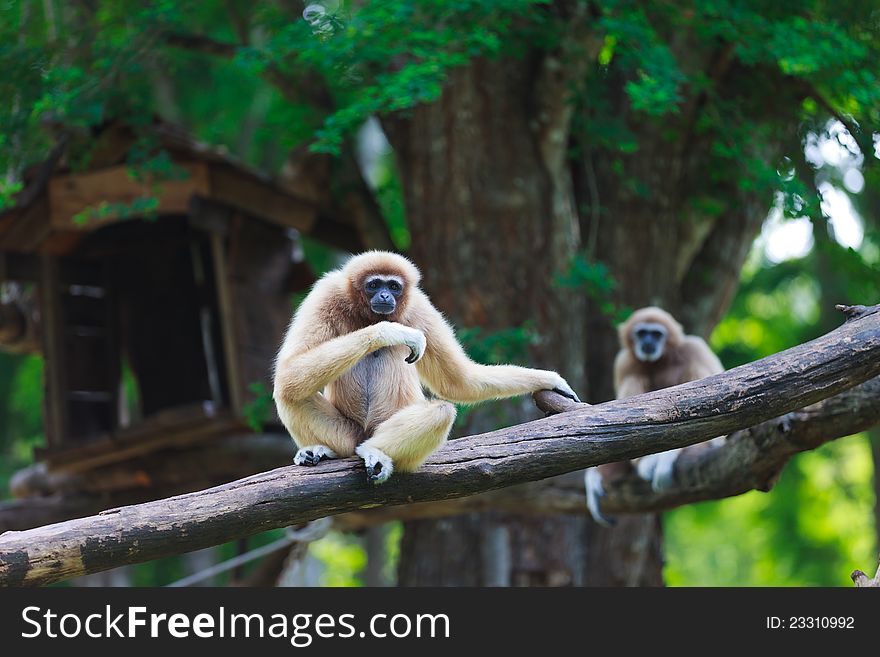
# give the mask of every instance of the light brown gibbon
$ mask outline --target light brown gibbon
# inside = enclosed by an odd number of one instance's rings
[[[293,460],[296,465],[314,465],[322,460],[357,455],[364,460],[368,481],[383,483],[395,471],[412,472],[444,443],[457,413],[452,402],[468,404],[549,389],[579,401],[569,384],[556,372],[508,365],[482,365],[469,360],[450,326],[418,285],[421,273],[408,259],[390,252],[372,251],[352,257],[344,266],[321,277],[295,312],[275,363],[274,397],[279,416],[299,448]],[[437,397],[427,400],[422,385]]]
[[[620,348],[614,363],[614,381],[616,398],[621,399],[693,381],[723,372],[724,367],[702,338],[685,334],[680,324],[666,311],[658,307],[645,307],[637,311],[618,328]],[[634,461],[638,475],[651,483],[654,490],[664,490],[674,483],[674,466],[681,449],[674,449],[638,458]],[[595,520],[603,524],[611,524],[611,520],[601,514],[599,505],[604,492],[602,482],[624,473],[629,468],[625,462],[608,464],[588,469],[585,475],[588,508]]]

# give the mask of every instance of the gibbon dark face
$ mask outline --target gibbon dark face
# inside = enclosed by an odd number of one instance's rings
[[[668,332],[665,326],[659,323],[651,322],[637,323],[633,328],[633,335],[634,353],[639,360],[646,362],[654,362],[660,359],[663,355]]]
[[[364,291],[368,299],[373,312],[382,315],[388,315],[393,313],[397,306],[397,302],[404,289],[404,284],[402,279],[397,276],[389,276],[375,275],[367,278],[364,283]]]

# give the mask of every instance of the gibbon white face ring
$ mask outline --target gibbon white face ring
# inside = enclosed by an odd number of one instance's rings
[[[663,324],[656,322],[642,322],[634,325],[632,330],[634,350],[634,354],[640,360],[646,362],[656,362],[663,356],[668,333],[667,329]]]

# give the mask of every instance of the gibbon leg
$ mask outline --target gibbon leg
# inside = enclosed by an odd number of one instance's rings
[[[682,450],[679,448],[663,452],[647,455],[637,459],[636,468],[638,475],[646,481],[650,482],[653,490],[659,493],[672,487],[674,483],[674,466]]]
[[[456,417],[456,410],[453,404],[438,400],[431,400],[406,406],[377,426],[372,437],[356,448],[356,453],[364,459],[369,481],[376,483],[382,483],[387,480],[395,469],[405,472],[411,472],[420,467],[430,454],[437,450],[444,442]]]
[[[293,462],[297,465],[316,465],[320,460],[352,456],[358,443],[364,438],[364,432],[357,424],[340,413],[332,403],[319,392],[301,401],[278,406],[280,418],[299,448]]]

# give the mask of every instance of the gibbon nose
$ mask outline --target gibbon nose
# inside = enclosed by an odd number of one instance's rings
[[[392,296],[387,292],[381,292],[378,296],[378,300],[382,303],[389,304],[392,300]]]

